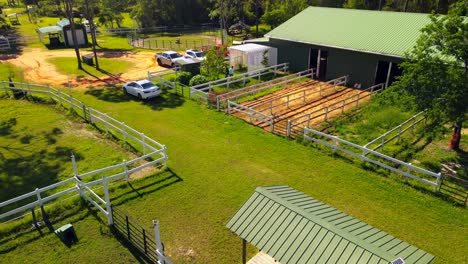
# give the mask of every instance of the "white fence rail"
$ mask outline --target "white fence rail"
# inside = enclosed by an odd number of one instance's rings
[[[84,118],[84,120],[96,125],[104,126],[105,132],[118,132],[122,137],[125,143],[129,142],[136,143],[141,146],[142,155],[140,157],[114,165],[85,173],[79,174],[73,156],[72,159],[74,170],[74,175],[69,179],[40,188],[30,192],[0,203],[0,219],[6,218],[44,204],[70,193],[77,191],[83,196],[85,195],[84,191],[89,191],[91,195],[96,196],[89,187],[101,183],[105,185],[109,181],[121,178],[125,178],[128,182],[129,175],[146,167],[161,164],[167,165],[167,158],[166,147],[158,142],[148,137],[142,133],[107,115],[87,106],[82,102],[60,91],[45,85],[23,83],[4,81],[0,81],[0,90],[4,90],[7,94],[12,93],[16,95],[28,96],[32,94],[49,96],[53,100],[76,111],[76,113]],[[99,176],[106,172],[114,175],[85,183],[82,180],[91,176]],[[94,201],[92,203],[107,216],[109,216],[102,207],[97,206]],[[3,212],[7,206],[16,208]],[[115,170],[122,170],[116,174]],[[142,161],[150,159],[145,163]],[[69,185],[75,183],[74,187]],[[95,197],[99,202],[101,200]],[[32,199],[36,200],[31,202]]]
[[[247,80],[251,78],[257,78],[260,80],[261,76],[273,73],[271,72],[272,70],[275,77],[279,72],[286,72],[289,67],[289,63],[283,63],[277,65],[271,66],[237,75],[230,77],[225,78],[218,80],[212,81],[198,85],[192,86],[190,87],[190,91],[189,98],[200,98],[208,102],[209,97],[209,93],[211,93],[215,87],[224,87],[229,88],[231,84],[239,83],[243,83],[243,86],[245,86]]]
[[[308,102],[307,98],[310,97],[315,98],[316,95],[323,96],[323,92],[330,90],[337,90],[338,86],[346,85],[349,79],[349,76],[345,76],[323,83],[319,83],[316,85],[312,85],[291,93],[286,94],[282,96],[273,98],[269,100],[259,103],[254,106],[257,111],[264,112],[269,112],[271,116],[275,108],[283,108],[286,106],[288,109],[292,102],[298,101],[302,101],[303,105]]]
[[[396,127],[390,130],[378,137],[364,145],[363,147],[368,148],[373,144],[377,143],[381,143],[375,147],[371,149],[373,150],[383,149],[385,144],[392,141],[392,140],[397,139],[398,144],[399,143],[401,138],[401,135],[410,129],[414,132],[414,127],[422,121],[426,119],[426,116],[424,116],[425,111],[422,111],[407,120]],[[389,138],[388,138],[393,132],[397,133]],[[421,118],[417,119],[417,118],[421,116],[423,116]]]
[[[228,99],[228,114],[239,112],[249,116],[250,120],[250,124],[251,122],[253,125],[253,120],[259,121],[261,123],[266,123],[270,125],[271,131],[272,133],[274,130],[274,123],[273,116],[270,116],[260,112],[256,111],[255,110],[237,103],[229,101]]]
[[[378,84],[361,91],[357,94],[351,96],[329,105],[322,108],[295,118],[288,120],[287,127],[287,137],[291,137],[293,129],[297,127],[302,130],[303,127],[309,127],[315,119],[322,118],[322,121],[326,122],[329,118],[329,114],[336,111],[341,111],[342,114],[346,107],[352,105],[358,106],[360,101],[368,97],[370,97],[374,94],[384,90],[384,84]],[[361,96],[362,93],[366,93],[365,95]]]
[[[287,85],[291,83],[295,82],[304,78],[314,78],[315,74],[315,69],[312,68],[307,70],[295,73],[285,76],[281,77],[265,82],[259,83],[239,89],[238,89],[225,93],[216,96],[217,110],[227,107],[227,101],[229,100],[234,101],[238,104],[240,98],[247,96],[254,96],[261,92],[273,89],[275,87],[282,85]]]
[[[166,88],[173,89],[175,94],[176,92],[177,94],[177,72],[181,71],[180,70],[180,67],[174,67],[174,68],[157,71],[152,72],[148,71],[148,80],[157,82],[160,88]],[[169,79],[163,78],[171,74],[175,74],[174,80],[173,81],[167,80]]]
[[[406,179],[410,178],[431,186],[437,191],[440,185],[441,179],[441,173],[435,173],[402,161],[375,151],[328,134],[324,133],[305,127],[304,128],[304,139],[312,141],[331,148],[335,151],[338,150],[367,162],[374,164],[406,177]],[[418,172],[418,175],[414,174]]]

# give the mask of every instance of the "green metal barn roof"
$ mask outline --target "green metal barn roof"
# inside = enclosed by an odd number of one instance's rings
[[[405,51],[410,51],[421,33],[420,30],[426,25],[430,23],[429,14],[362,10],[335,8],[309,7],[271,31],[264,36],[271,38],[326,46],[371,53],[381,54],[398,57],[403,57]]]
[[[340,211],[287,186],[273,186],[269,187],[258,187],[255,192],[226,225],[230,230],[283,264],[294,263],[389,263],[400,258],[407,263],[424,264],[432,262],[435,257],[415,247]]]

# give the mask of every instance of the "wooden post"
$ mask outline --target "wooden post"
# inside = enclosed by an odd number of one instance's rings
[[[82,108],[84,121],[87,122],[88,122],[86,112],[86,107],[84,103],[82,103]]]
[[[246,244],[247,244],[245,239],[242,239],[242,263],[245,264],[247,263],[246,254]]]
[[[397,144],[401,143],[400,142],[401,136],[402,126],[401,125],[399,126],[398,135]]]

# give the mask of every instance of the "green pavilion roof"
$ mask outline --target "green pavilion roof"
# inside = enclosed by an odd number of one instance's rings
[[[338,48],[398,57],[403,57],[404,52],[412,49],[421,33],[423,27],[431,22],[428,14],[397,12],[362,10],[338,8],[309,7],[268,33],[264,36],[271,38]]]
[[[400,258],[406,263],[425,264],[430,263],[434,260],[434,256],[340,211],[287,186],[258,187],[255,192],[227,223],[227,227],[239,236],[274,258],[283,264],[294,263],[389,263]]]

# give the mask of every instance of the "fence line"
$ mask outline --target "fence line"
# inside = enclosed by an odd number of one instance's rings
[[[181,40],[175,40],[153,39],[147,38],[149,39],[138,38],[134,39],[132,35],[128,35],[127,38],[129,44],[134,47],[153,50],[157,50],[168,49],[172,50],[175,49],[179,50],[196,49],[202,49],[203,47],[216,45],[216,40],[214,39],[208,38],[196,40],[187,40],[189,39]]]
[[[305,99],[309,96],[313,96],[319,93],[319,96],[323,96],[322,92],[329,90],[335,90],[336,92],[338,86],[344,85],[349,81],[349,76],[344,76],[331,80],[325,83],[318,83],[318,85],[314,85],[308,86],[303,89],[286,94],[280,97],[269,99],[271,100],[264,101],[254,106],[256,110],[261,112],[268,111],[270,112],[270,115],[273,115],[273,109],[279,107],[286,105],[287,108],[289,108],[290,103],[297,100],[302,100],[304,104],[308,101]],[[278,104],[274,104],[275,100],[280,102]],[[257,109],[262,106],[267,106],[262,109]],[[315,91],[318,87],[319,91]],[[306,93],[310,91],[313,93]],[[282,100],[286,98],[286,101]],[[293,97],[297,95],[300,96]]]
[[[260,81],[261,76],[272,73],[269,71],[272,70],[275,77],[279,72],[286,72],[289,67],[289,63],[284,63],[275,65],[252,71],[225,78],[193,86],[190,87],[190,91],[189,98],[197,97],[207,101],[208,104],[209,100],[209,93],[211,93],[215,87],[224,87],[229,88],[231,84],[243,82],[243,86],[245,86],[247,80],[251,78],[257,78],[257,76]]]
[[[254,124],[253,123],[252,120],[255,120],[254,119],[263,123],[267,123],[269,124],[271,128],[271,132],[275,131],[274,130],[274,123],[273,116],[270,116],[263,113],[242,105],[228,100],[228,114],[231,114],[231,112],[239,112],[248,115],[250,119],[250,123]]]
[[[173,89],[175,94],[177,94],[177,74],[180,70],[180,66],[177,66],[173,68],[157,71],[152,72],[148,71],[148,80],[153,81],[153,79],[156,79],[156,81],[161,89],[166,88]],[[176,74],[175,75],[174,81],[171,81],[164,78],[165,77],[172,74]]]
[[[319,143],[328,147],[332,148],[334,152],[338,150],[357,158],[361,159],[363,161],[371,163],[394,172],[403,176],[407,179],[410,178],[431,186],[434,188],[435,193],[438,189],[442,179],[441,173],[435,173],[430,171],[413,165],[375,151],[328,134],[304,127],[304,139]],[[378,160],[370,158],[366,155],[372,155],[392,164],[390,165]],[[435,182],[418,176],[411,172],[417,172],[431,179],[435,179]],[[332,144],[324,140],[316,138],[316,135],[332,141]],[[400,169],[401,165],[402,166],[407,169],[404,170]],[[352,150],[344,148],[349,146]]]
[[[195,25],[187,25],[161,26],[155,27],[133,28],[116,28],[100,30],[100,32],[102,32],[108,34],[124,34],[135,33],[152,32],[156,32],[179,31],[202,30],[213,29],[214,31],[218,25],[215,23],[203,23],[205,24]]]
[[[383,150],[385,144],[397,138],[397,141],[399,144],[401,137],[402,134],[410,129],[414,130],[414,126],[420,123],[421,121],[426,119],[426,116],[424,116],[418,120],[416,120],[417,118],[425,113],[425,111],[421,111],[421,112],[413,116],[396,127],[390,130],[378,137],[372,140],[363,146],[363,147],[367,148],[371,145],[377,142],[381,142],[380,144],[373,148],[372,149],[372,150],[376,150],[380,148]],[[396,131],[398,131],[397,134],[388,139],[386,139],[387,136]],[[404,126],[410,123],[411,122],[412,122],[408,127],[404,128]]]
[[[123,140],[126,144],[130,139],[141,145],[143,155],[132,160],[128,161],[89,172],[78,174],[74,157],[72,154],[72,162],[74,170],[74,174],[71,178],[40,188],[36,188],[36,190],[19,196],[0,203],[0,209],[10,205],[22,202],[26,204],[0,214],[0,219],[13,215],[31,208],[34,213],[34,207],[41,206],[45,203],[72,192],[77,191],[84,197],[92,203],[109,218],[109,214],[91,198],[87,196],[84,190],[88,191],[94,197],[98,196],[88,187],[101,183],[106,186],[108,180],[113,180],[124,177],[128,181],[129,175],[148,166],[159,164],[165,164],[167,167],[167,161],[166,146],[148,137],[142,133],[107,115],[87,106],[82,102],[74,98],[71,94],[67,95],[60,91],[45,85],[4,81],[0,81],[0,89],[2,89],[9,95],[10,91],[16,96],[20,95],[25,97],[34,93],[48,96],[53,100],[65,106],[66,104],[85,120],[95,125],[104,125],[107,133],[111,129],[122,134]],[[82,179],[90,176],[112,171],[121,168],[122,172],[87,183],[82,182]],[[146,159],[153,159],[149,162],[142,165],[136,164]],[[59,190],[74,182],[75,186],[63,190]],[[36,198],[35,201],[27,203],[32,198]],[[97,200],[102,202],[102,198]],[[111,204],[106,204],[107,208]]]
[[[158,221],[153,221],[154,240],[150,235],[151,233],[133,218],[113,206],[111,210],[113,220],[112,231],[127,241],[141,253],[150,261],[153,263],[165,263],[169,264],[173,263],[164,255],[164,248],[162,245],[160,237],[159,225]]]
[[[329,118],[329,114],[340,109],[342,114],[346,106],[353,105],[358,106],[360,101],[368,97],[370,97],[374,94],[384,90],[384,84],[378,84],[361,91],[357,95],[352,95],[346,98],[334,103],[314,111],[298,117],[288,120],[287,125],[287,131],[286,133],[287,137],[291,137],[293,129],[299,126],[301,130],[303,126],[304,127],[310,127],[312,120],[322,117],[325,123]],[[360,95],[367,92],[369,93],[363,96]],[[348,100],[352,100],[348,102]]]
[[[240,97],[249,96],[249,95],[254,96],[259,92],[271,89],[277,86],[282,85],[286,85],[294,82],[303,78],[314,78],[315,74],[315,68],[310,69],[306,70],[281,77],[265,82],[259,83],[239,89],[234,90],[226,93],[221,94],[216,96],[217,110],[220,110],[228,100],[234,101],[235,100],[237,104]]]

